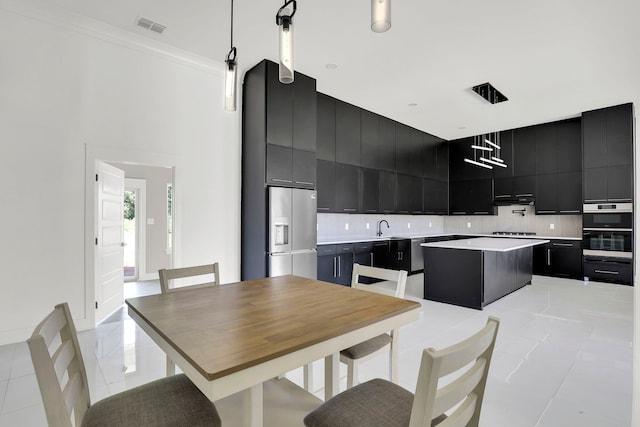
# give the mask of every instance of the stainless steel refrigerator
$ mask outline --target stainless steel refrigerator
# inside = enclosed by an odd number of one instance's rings
[[[312,190],[273,187],[269,187],[269,277],[291,274],[316,279],[317,275],[317,209],[316,192]]]

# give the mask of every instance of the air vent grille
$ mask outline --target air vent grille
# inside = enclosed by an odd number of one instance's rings
[[[473,87],[473,91],[475,92],[489,102],[493,104],[506,101],[509,99],[498,90],[489,83],[488,82],[483,84],[477,85]]]
[[[143,17],[140,17],[137,22],[137,25],[141,27],[155,32],[159,34],[162,34],[167,28],[167,27],[151,20]]]

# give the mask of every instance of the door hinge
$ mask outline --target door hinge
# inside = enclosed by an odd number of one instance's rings
[[[95,245],[98,245],[98,239],[96,236],[95,241]]]
[[[98,181],[98,174],[96,174],[95,179],[97,183]]]
[[[95,308],[98,309],[98,303],[96,300],[95,304]]]

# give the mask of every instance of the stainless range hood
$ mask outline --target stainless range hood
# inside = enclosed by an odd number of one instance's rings
[[[535,201],[535,197],[531,194],[524,194],[520,195],[513,196],[509,195],[501,195],[495,196],[493,204],[497,206],[514,205],[533,205]]]

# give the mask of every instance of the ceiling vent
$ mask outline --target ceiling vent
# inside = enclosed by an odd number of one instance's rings
[[[137,25],[141,27],[155,32],[159,34],[163,34],[167,27],[165,26],[143,17],[140,17],[137,22]]]
[[[483,84],[477,85],[473,87],[473,91],[480,95],[484,99],[492,104],[506,101],[509,99],[489,83],[488,82]]]

